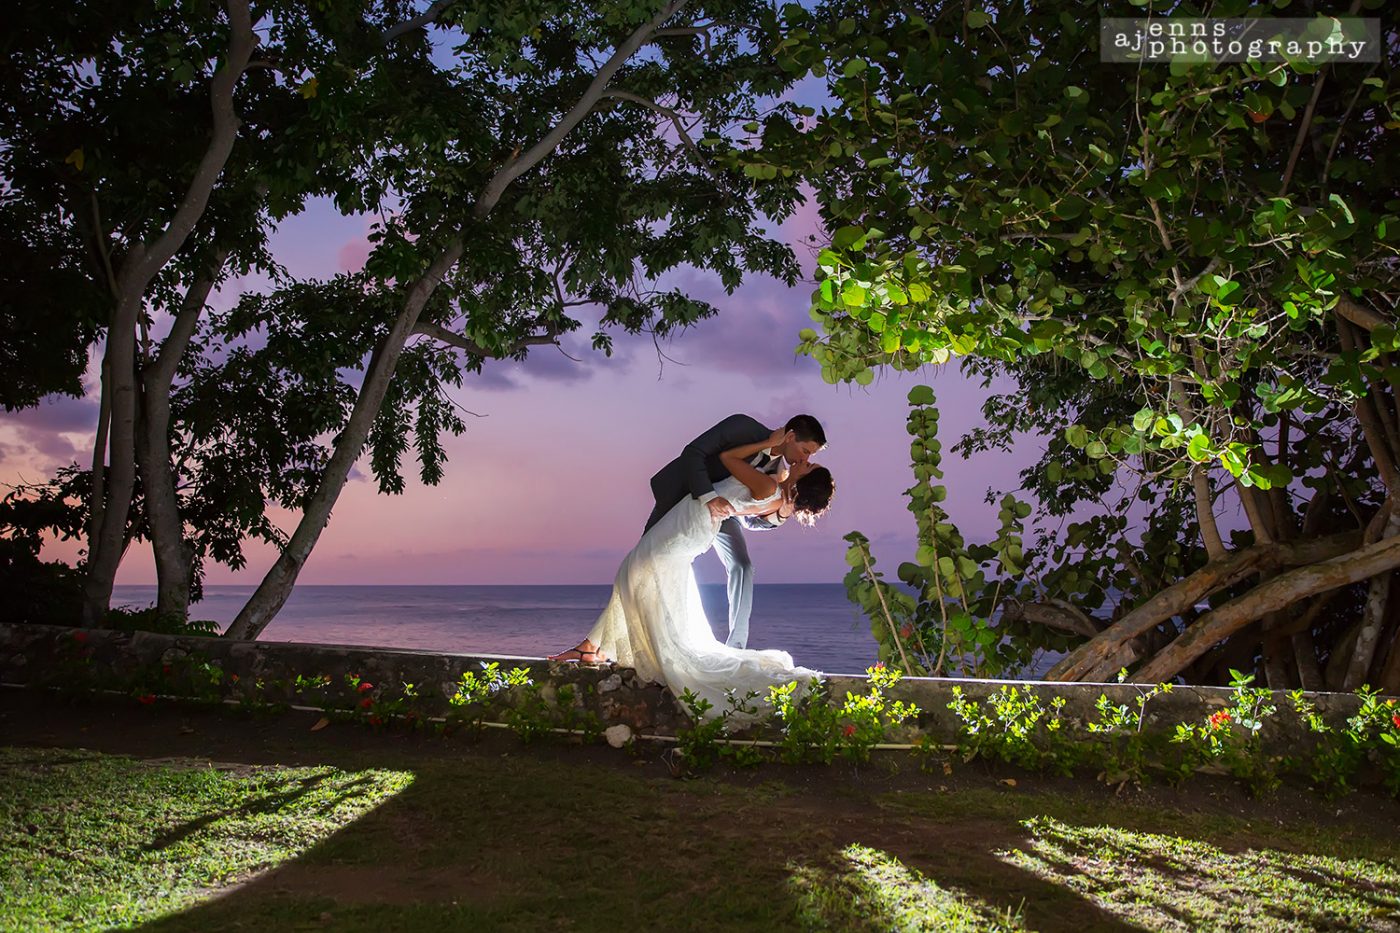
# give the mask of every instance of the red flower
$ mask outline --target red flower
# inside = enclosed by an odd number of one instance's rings
[[[81,631],[76,631],[72,633],[72,639],[80,644],[88,642],[88,633]]]
[[[1209,718],[1209,723],[1212,729],[1217,729],[1231,721],[1231,715],[1226,711],[1222,710],[1212,714]]]
[[[844,729],[844,735],[847,737],[853,736],[857,730],[855,725],[851,724],[847,724]]]
[[[907,639],[913,634],[914,629],[911,623],[906,623],[900,628],[899,633],[900,637]]]
[[[886,667],[884,662],[877,662],[873,667],[878,670],[882,670]]]
[[[373,704],[373,700],[367,696],[360,702],[359,706],[362,708],[367,709],[371,708]]]
[[[376,726],[380,725],[384,722],[381,717],[377,715],[370,715],[369,720],[370,724]]]
[[[153,694],[145,694],[137,697],[138,702],[144,705],[151,705],[155,702],[156,698]]]
[[[373,684],[369,682],[361,682],[356,689],[358,692],[363,693],[373,689]]]
[[[164,664],[166,665],[162,665],[162,673],[167,675],[171,673],[172,667],[168,664]]]
[[[239,677],[236,673],[232,673],[228,676],[231,682],[236,683],[239,681]]]
[[[1397,714],[1392,717],[1393,722],[1397,728],[1400,728],[1400,714]]]

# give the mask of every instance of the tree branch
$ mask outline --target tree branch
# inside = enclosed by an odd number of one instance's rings
[[[687,0],[670,0],[658,14],[634,31],[614,52],[598,71],[576,103],[545,136],[528,150],[512,159],[498,170],[485,187],[472,212],[473,217],[478,220],[484,219],[494,207],[510,183],[548,156],[574,127],[580,123],[601,98],[609,83],[625,62],[668,20],[684,7]]]
[[[1190,607],[1206,596],[1235,584],[1254,574],[1273,567],[1309,564],[1351,551],[1359,542],[1359,533],[1352,532],[1288,545],[1257,545],[1232,553],[1225,561],[1213,562],[1153,596],[1085,644],[1076,649],[1050,669],[1046,676],[1047,680],[1078,680],[1127,643]]]
[[[1227,553],[1214,515],[1212,499],[1210,492],[1208,475],[1202,466],[1196,464],[1191,471],[1191,479],[1196,511],[1203,543],[1210,561],[1222,560]]]
[[[1361,548],[1334,558],[1305,566],[1277,576],[1204,616],[1140,669],[1132,679],[1140,683],[1157,683],[1171,678],[1217,643],[1224,640],[1267,613],[1284,608],[1307,596],[1345,586],[1394,569],[1400,562],[1400,535]]]
[[[1390,319],[1362,305],[1345,295],[1340,295],[1334,309],[1334,313],[1369,333],[1377,327],[1394,323]]]
[[[1353,411],[1362,428],[1363,435],[1379,474],[1390,496],[1400,495],[1400,468],[1397,468],[1396,453],[1392,448],[1380,419],[1381,415],[1374,407],[1368,395],[1358,395],[1353,403]],[[1359,344],[1347,321],[1339,318],[1337,322],[1340,342],[1344,350],[1348,351],[1358,348]]]
[[[453,4],[457,0],[438,0],[423,13],[418,16],[385,30],[380,36],[381,45],[387,45],[398,38],[433,22],[442,12]]]
[[[235,142],[241,121],[234,107],[234,90],[248,63],[258,39],[254,34],[247,0],[228,0],[227,5],[231,29],[227,58],[211,82],[212,137],[181,203],[165,232],[127,268],[123,268],[123,274],[130,273],[143,292],[146,284],[173,257],[192,231],[197,220],[203,214],[213,188],[225,165]]]
[[[444,343],[465,351],[470,355],[484,359],[508,357],[529,346],[558,344],[558,328],[553,326],[547,328],[545,334],[523,337],[497,352],[489,351],[470,339],[438,324],[420,321],[415,326],[411,333],[425,335]]]
[[[707,174],[724,190],[724,180],[691,137],[679,113],[645,97],[623,90],[614,89],[606,92],[604,97],[635,103],[645,107],[669,119],[673,125],[680,140],[702,170]]]
[[[148,379],[165,386],[167,392],[208,298],[209,294],[223,269],[228,255],[228,249],[220,249],[216,253],[205,272],[198,276],[187,292],[170,331],[148,373]]]
[[[715,23],[706,24],[683,27],[675,27],[654,31],[651,41],[660,38],[672,37],[701,36],[703,44],[704,54],[708,55],[712,50],[712,35],[711,31]]]

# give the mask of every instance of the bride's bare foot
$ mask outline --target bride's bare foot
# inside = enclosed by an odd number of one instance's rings
[[[585,664],[596,664],[605,663],[608,659],[596,647],[586,640],[574,647],[554,655],[548,656],[547,660],[560,663],[566,663],[575,662]]]

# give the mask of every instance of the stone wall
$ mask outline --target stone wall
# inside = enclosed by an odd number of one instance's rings
[[[503,670],[524,668],[537,686],[530,691],[503,691],[484,711],[487,720],[498,721],[522,702],[542,703],[557,712],[562,709],[596,730],[624,724],[632,734],[671,736],[688,720],[670,693],[655,685],[640,683],[633,671],[609,666],[552,665],[541,659],[319,644],[232,641],[216,638],[0,623],[0,684],[84,690],[115,689],[137,696],[169,696],[260,704],[287,704],[358,710],[367,699],[379,709],[429,718],[453,713],[451,699],[464,673],[495,663]],[[949,743],[957,734],[957,719],[947,707],[956,686],[969,699],[983,701],[998,690],[1032,688],[1044,703],[1063,696],[1065,719],[1093,721],[1099,696],[1134,709],[1144,688],[1136,685],[1037,683],[936,678],[906,678],[890,691],[891,697],[917,703],[923,712],[891,739],[912,744],[922,736]],[[1198,722],[1231,702],[1231,690],[1217,687],[1178,687],[1148,703],[1142,730],[1171,733],[1179,722]],[[1275,754],[1302,753],[1312,741],[1298,716],[1280,715],[1270,719],[1263,737]],[[1337,726],[1356,711],[1360,700],[1351,694],[1311,694],[1324,719]],[[866,689],[863,676],[831,675],[827,682],[833,699]],[[1274,695],[1281,714],[1290,710],[1286,696]],[[411,683],[415,696],[393,705]]]

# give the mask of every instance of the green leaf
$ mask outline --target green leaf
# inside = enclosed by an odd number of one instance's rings
[[[908,392],[908,402],[912,405],[930,405],[935,403],[935,394],[931,387],[924,385],[916,385]]]
[[[866,233],[860,226],[844,226],[837,230],[832,239],[832,247],[837,250],[848,250],[864,239]]]
[[[975,29],[985,27],[992,21],[992,17],[984,11],[976,10],[972,10],[967,13],[966,18],[966,22],[969,28]]]
[[[1067,443],[1071,446],[1078,449],[1083,449],[1089,442],[1089,436],[1087,428],[1083,425],[1079,424],[1072,424],[1065,429],[1064,434]]]
[[[1331,193],[1328,198],[1329,202],[1338,207],[1343,213],[1348,224],[1354,224],[1355,220],[1350,209],[1343,198],[1335,193]]]
[[[1204,434],[1198,434],[1192,437],[1188,445],[1187,452],[1190,459],[1196,462],[1201,462],[1210,459],[1210,439]]]

